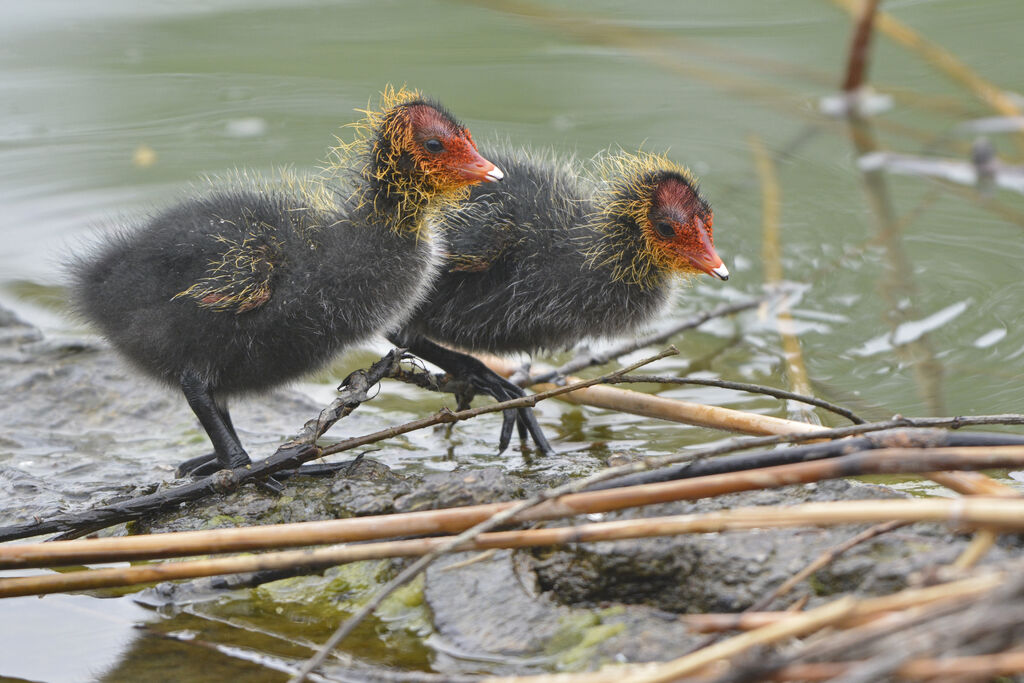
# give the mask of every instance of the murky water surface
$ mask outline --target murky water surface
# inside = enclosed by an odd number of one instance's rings
[[[314,167],[343,125],[387,83],[412,85],[442,100],[468,124],[481,145],[499,138],[586,158],[613,145],[667,152],[696,171],[716,210],[715,241],[734,275],[727,284],[705,279],[679,296],[675,317],[761,294],[766,274],[761,180],[754,164],[758,146],[769,150],[779,191],[781,267],[798,295],[793,314],[809,379],[816,393],[869,417],[1019,412],[1024,368],[1024,330],[1019,323],[1024,287],[1024,197],[905,175],[863,174],[856,165],[860,153],[876,149],[965,159],[973,137],[957,126],[995,112],[925,58],[879,35],[872,57],[871,81],[895,103],[854,140],[847,123],[820,115],[817,103],[840,83],[850,29],[847,14],[826,0],[625,3],[572,1],[552,4],[465,2],[286,2],[218,0],[171,2],[45,0],[7,4],[0,30],[0,302],[54,335],[80,334],[61,314],[60,259],[93,231],[182,196],[199,176],[235,168]],[[75,596],[0,601],[0,620],[21,625],[0,656],[0,674],[35,680],[139,680],[144,666],[175,667],[175,680],[277,680],[279,675],[255,663],[260,652],[305,657],[304,648],[260,634],[241,655],[158,638],[157,631],[203,629],[207,641],[239,642],[238,632],[263,633],[257,606],[246,614],[160,616],[128,601]],[[903,0],[884,7],[1001,88],[1022,90],[1018,54],[1024,7],[1015,0],[981,3]],[[676,339],[682,353],[654,369],[789,386],[776,320],[748,313]],[[548,402],[537,413],[558,447],[587,469],[618,448],[662,454],[722,437],[704,430]],[[104,460],[99,442],[86,467],[74,467],[75,452],[36,452],[0,441],[0,462],[38,477],[55,477],[64,492],[109,480],[157,481],[180,456],[179,443],[143,464],[126,456]],[[492,416],[454,430],[414,434],[376,453],[383,461],[428,470],[496,463],[492,451],[500,420]],[[425,414],[442,399],[389,383],[352,429],[373,428]],[[664,395],[783,416],[788,409],[771,398],[690,386]],[[372,658],[429,670],[434,652],[385,636]],[[1024,135],[1003,133],[990,137],[1001,157],[1020,164]],[[499,460],[511,468],[566,466],[525,461],[517,451]],[[288,427],[248,433],[268,450]],[[344,361],[354,368],[385,348],[382,343]],[[317,400],[329,399],[331,384],[302,385]]]

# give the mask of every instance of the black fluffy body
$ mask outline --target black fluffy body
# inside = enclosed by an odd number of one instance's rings
[[[497,353],[560,350],[586,339],[631,334],[650,323],[669,304],[674,280],[670,272],[652,267],[641,283],[621,276],[626,264],[647,260],[641,227],[626,213],[608,216],[598,204],[597,183],[584,177],[577,167],[508,148],[486,152],[507,174],[503,184],[472,187],[469,199],[441,216],[437,230],[443,241],[441,273],[403,325],[388,338],[501,401],[525,395],[522,389],[496,374],[475,358],[450,348]],[[529,434],[544,453],[552,450],[530,409],[506,412],[498,449],[507,447],[515,424],[522,438]]]
[[[404,326],[404,332],[463,349],[497,353],[560,350],[586,339],[630,334],[650,323],[667,306],[674,281],[670,273],[655,273],[643,287],[615,276],[615,263],[593,258],[595,247],[609,236],[608,226],[595,221],[594,186],[573,168],[515,151],[488,152],[506,172],[506,180],[499,186],[474,186],[468,200],[443,216],[437,230],[443,241],[442,271]],[[635,225],[616,225],[618,233],[636,237],[622,240],[617,256],[624,263],[642,256],[641,228]],[[617,216],[616,221],[631,223],[629,216]]]
[[[285,173],[278,182],[242,176],[200,192],[132,227],[113,233],[71,264],[74,309],[97,328],[135,367],[161,382],[181,388],[214,445],[215,454],[189,460],[180,471],[210,471],[210,466],[237,467],[249,463],[227,411],[227,399],[233,395],[263,392],[329,363],[341,350],[399,324],[427,290],[437,266],[436,249],[425,223],[430,199],[410,184],[398,189],[381,180],[373,146],[348,169],[338,169],[338,178],[301,178]]]
[[[346,346],[362,341],[399,319],[418,298],[433,273],[434,256],[429,241],[397,233],[341,211],[323,213],[305,207],[301,197],[274,190],[236,190],[191,199],[157,214],[138,229],[116,233],[103,243],[92,257],[76,261],[73,291],[76,309],[140,370],[174,387],[187,369],[212,386],[217,397],[264,391],[324,365]],[[180,295],[208,275],[210,265],[224,258],[225,245],[246,242],[245,250],[257,254],[254,277],[264,278],[271,296],[251,310],[221,310],[201,306],[194,297]],[[227,281],[225,296],[231,295],[232,284]]]

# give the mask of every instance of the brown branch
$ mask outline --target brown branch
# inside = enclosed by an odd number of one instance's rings
[[[794,443],[825,438],[839,438],[900,427],[950,427],[954,429],[971,426],[1000,424],[1013,425],[1024,424],[1024,415],[1010,414],[943,418],[905,418],[833,429],[823,429],[808,433],[786,434],[733,441],[693,452],[658,458],[649,458],[602,471],[578,481],[579,490],[596,483],[702,457],[712,457],[780,443]],[[431,533],[457,531],[482,520],[512,504],[495,504],[488,506],[476,506],[455,511],[432,511],[428,513],[410,513],[386,516],[401,528],[408,528],[407,533]],[[1016,495],[1013,489],[982,475],[972,479],[965,478],[966,471],[946,480],[959,493],[993,495]],[[0,528],[0,534],[12,538],[25,538],[56,530],[79,519],[79,515],[70,515],[64,518]],[[232,534],[233,529],[219,529],[214,531],[185,531],[180,533],[196,539],[200,551],[179,553],[183,555],[202,553],[212,538],[201,535],[225,535],[224,543],[238,541]],[[348,540],[364,540],[378,537],[357,535],[370,531],[368,526],[359,526],[370,517],[324,522],[305,522],[309,524],[341,524],[346,528],[352,525],[354,537],[343,537]],[[281,529],[283,539],[294,539],[293,547],[316,542],[303,540],[303,526],[291,524],[265,526],[266,530]],[[120,541],[116,539],[96,539],[85,542],[63,541],[49,545],[88,543],[79,549],[86,552],[101,550],[103,544]],[[6,558],[18,556],[15,549],[28,546],[0,546],[0,563]],[[204,480],[176,488],[175,492],[193,486],[200,487],[211,486],[216,479],[215,475]],[[715,488],[721,493],[749,489],[734,475],[722,475],[740,485],[735,489]],[[141,497],[139,507],[143,512],[151,509],[146,497]],[[223,552],[245,549],[249,546],[227,547]],[[99,508],[97,512],[114,515],[110,508]],[[453,512],[458,514],[437,514],[428,518],[420,515]],[[579,514],[603,510],[580,510]],[[501,411],[500,403],[491,408]],[[172,535],[161,535],[166,540]]]
[[[594,490],[708,476],[831,458],[872,449],[932,449],[953,447],[964,449],[999,446],[1024,446],[1024,437],[1000,433],[980,432],[959,433],[941,430],[918,430],[896,429],[822,442],[712,458],[695,458],[679,464],[669,465],[630,475],[622,476],[590,488]]]

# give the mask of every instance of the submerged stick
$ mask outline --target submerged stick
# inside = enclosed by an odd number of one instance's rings
[[[765,284],[770,288],[778,288],[783,281],[783,270],[781,256],[782,247],[780,238],[781,190],[772,156],[758,137],[750,136],[749,141],[761,187],[762,209],[763,258]],[[787,301],[783,299],[775,316],[776,325],[782,344],[783,356],[790,387],[796,393],[808,395],[813,393],[804,361],[801,346]],[[799,412],[807,421],[816,420],[816,416],[804,409]]]

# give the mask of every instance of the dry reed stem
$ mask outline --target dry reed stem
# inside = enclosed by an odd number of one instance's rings
[[[899,679],[914,680],[934,680],[940,677],[968,677],[972,680],[988,680],[994,677],[1024,672],[1024,652],[1016,651],[1006,653],[946,658],[924,658],[909,660],[893,672]],[[611,666],[596,672],[515,677],[486,678],[480,683],[621,683],[624,674],[643,671],[645,665]],[[768,676],[765,680],[778,681],[819,681],[836,680],[863,662],[830,662],[795,664],[784,667]],[[688,681],[712,681],[716,676],[700,673],[697,677],[682,679]]]
[[[1024,499],[970,497],[951,499],[841,501],[790,506],[748,507],[707,513],[593,523],[576,526],[485,533],[451,548],[451,552],[500,548],[517,548],[688,534],[803,526],[824,526],[891,521],[914,522],[945,522],[957,528],[990,527],[1006,531],[1024,531]],[[451,542],[451,537],[441,537],[336,546],[331,547],[129,567],[0,579],[0,597],[53,593],[227,574],[301,567],[324,567],[362,560],[426,555]],[[891,598],[862,601],[866,610],[898,609]],[[939,591],[938,595],[950,595],[951,591],[944,586],[922,591]]]
[[[995,544],[998,539],[998,535],[995,531],[989,530],[981,530],[974,535],[971,542],[952,565],[954,569],[963,571],[969,569],[977,564],[981,559]]]
[[[606,386],[595,386],[556,397],[558,400],[698,426],[758,435],[804,434],[827,429],[823,426],[689,402]],[[978,472],[930,472],[922,475],[958,493],[988,495],[1019,495],[1012,489]],[[510,376],[519,368],[514,362],[495,356],[480,354],[478,358],[494,371],[506,377]],[[531,388],[537,391],[548,391],[556,386],[552,384],[540,384]],[[571,376],[564,379],[569,382],[579,382],[579,378]]]
[[[908,661],[893,671],[894,676],[900,679],[915,680],[934,680],[940,677],[947,682],[954,676],[959,680],[967,676],[969,681],[982,680],[989,680],[995,677],[1016,674],[1024,672],[1024,652],[1017,651],[996,654],[943,658],[922,658]],[[769,676],[768,680],[777,681],[813,681],[838,679],[864,662],[831,662],[829,663],[811,663],[790,665]]]
[[[396,536],[458,533],[520,504],[521,500],[447,509],[255,527],[179,532],[137,536],[74,540],[0,546],[0,569],[5,569],[175,557],[371,540]],[[533,522],[667,502],[696,499],[747,490],[786,486],[845,476],[852,473],[909,471],[908,455],[916,456],[918,469],[933,467],[937,459],[945,463],[953,456],[963,465],[983,468],[1024,466],[1024,446],[969,448],[902,449],[880,449],[829,459],[634,486],[563,495],[516,514],[509,522]],[[1022,503],[1024,499],[1006,496],[1007,501]]]
[[[988,572],[980,575],[923,588],[906,589],[890,595],[860,600],[855,610],[840,624],[845,627],[859,625],[879,617],[914,607],[951,600],[956,600],[980,595],[1000,586],[1006,578],[1005,572]],[[793,613],[789,611],[756,611],[747,613],[697,614],[680,616],[680,620],[696,631],[749,630],[789,619]]]
[[[555,397],[565,402],[612,410],[691,425],[756,435],[796,434],[825,428],[820,426],[801,422],[668,398],[609,386],[596,386]],[[498,374],[508,377],[518,369],[515,363],[503,358],[479,353],[478,358]],[[549,391],[557,385],[546,383],[532,386],[535,391]],[[581,379],[570,375],[565,380],[574,384]]]
[[[1008,572],[991,572],[982,575],[922,589],[908,589],[892,595],[856,601],[844,614],[825,624],[840,627],[853,626],[903,610],[958,600],[966,600],[995,589],[1005,581]],[[620,683],[624,680],[645,680],[641,677],[657,670],[657,664],[635,664],[622,666],[610,666],[596,672],[515,677],[487,678],[485,683]],[[689,624],[717,627],[745,627],[753,629],[747,635],[752,635],[773,627],[782,627],[810,613],[772,612],[768,613],[731,615],[685,615],[680,618]],[[1005,660],[993,659],[986,662],[992,667],[999,661],[1000,670],[1017,671],[1021,660],[1010,658]],[[801,664],[782,669],[772,680],[800,680],[799,676],[780,676],[783,671],[804,671]],[[929,670],[924,662],[940,664],[946,660],[915,660],[914,664],[921,667],[910,670],[923,672]],[[958,666],[980,668],[983,664],[973,658],[963,658],[963,662]],[[707,680],[708,670],[689,669],[700,676],[697,680]],[[685,672],[674,672],[675,677],[651,680],[677,680]],[[705,653],[706,648],[686,657]],[[732,642],[735,638],[720,643],[712,647]],[[703,666],[714,663],[706,660]],[[955,667],[950,671],[960,670]]]
[[[852,597],[845,597],[809,611],[793,615],[789,620],[738,635],[667,663],[653,666],[650,671],[637,671],[620,679],[625,683],[661,683],[675,680],[720,660],[733,657],[754,647],[775,643],[781,640],[813,632],[842,620],[854,609],[856,602]]]

